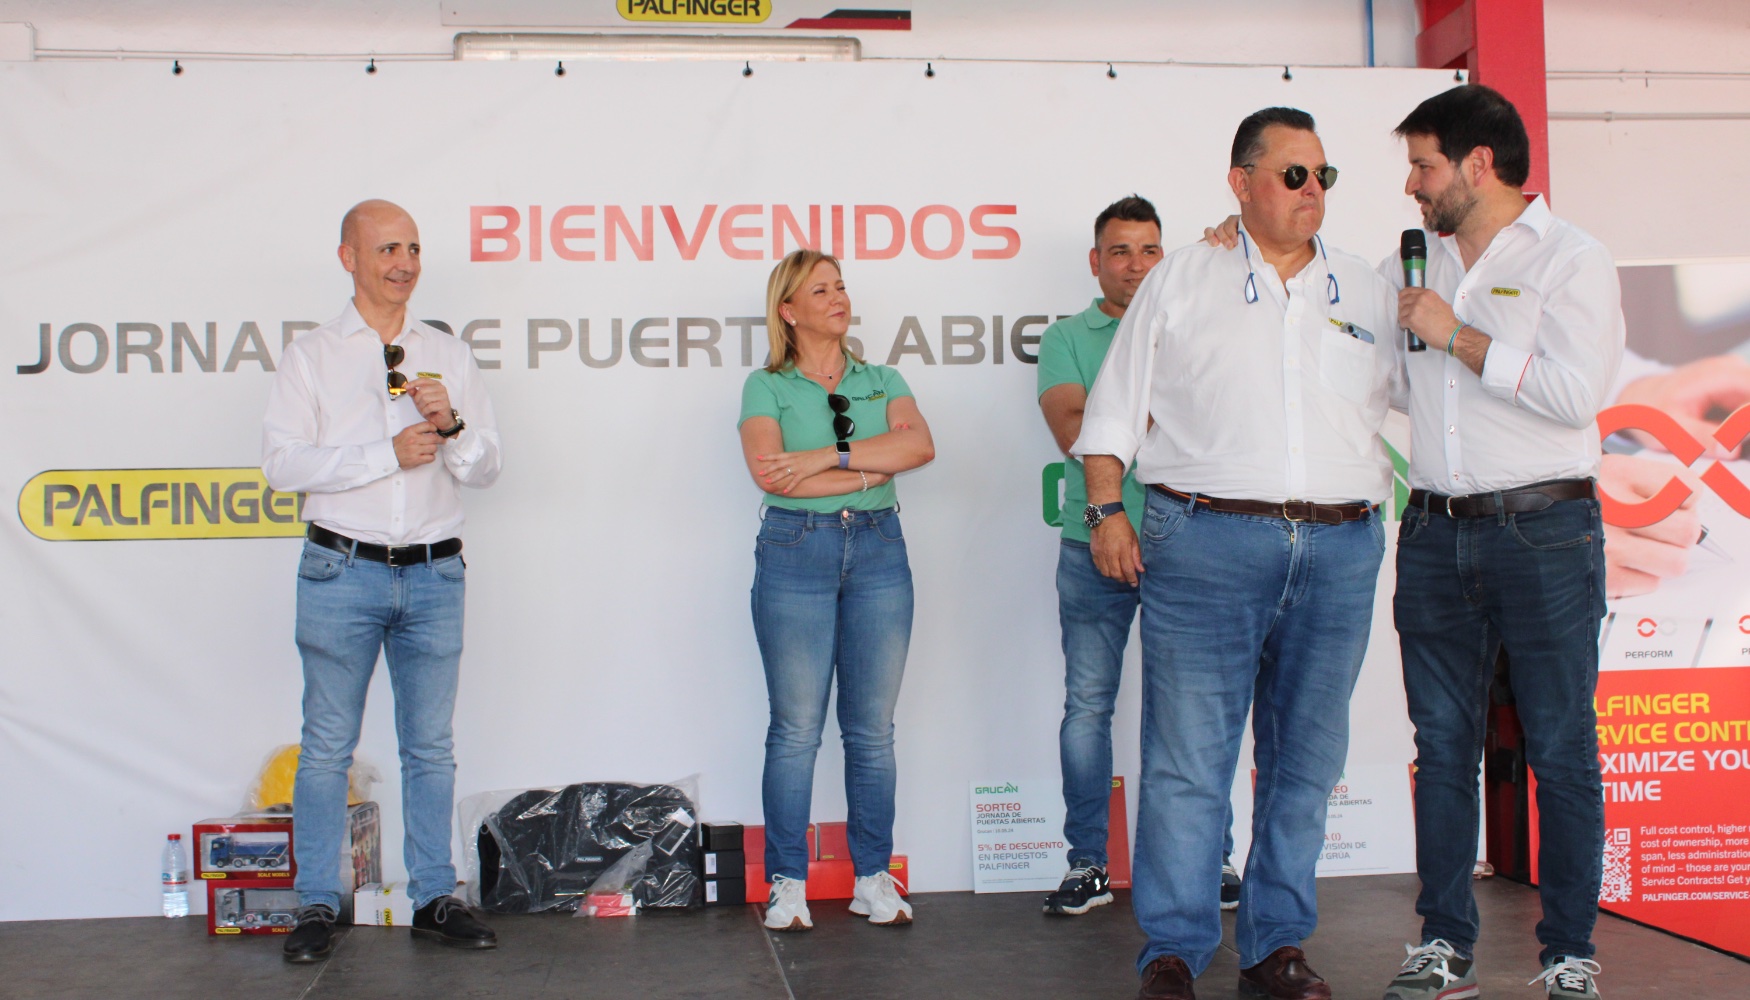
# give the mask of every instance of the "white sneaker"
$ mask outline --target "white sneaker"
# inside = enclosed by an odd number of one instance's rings
[[[876,874],[856,877],[852,901],[848,907],[852,914],[867,915],[871,923],[883,926],[896,926],[912,923],[912,907],[901,896],[904,891],[888,872],[883,871]]]
[[[806,881],[778,875],[773,877],[771,891],[763,922],[766,928],[778,931],[803,931],[812,929],[812,922],[806,899]]]

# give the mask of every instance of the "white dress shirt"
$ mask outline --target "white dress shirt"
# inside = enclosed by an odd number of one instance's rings
[[[467,343],[410,319],[393,342],[405,348],[405,360],[396,368],[410,379],[439,376],[466,426],[457,436],[440,445],[434,462],[402,470],[391,439],[405,427],[423,421],[410,393],[392,397],[387,391],[383,342],[349,301],[341,316],[293,340],[282,356],[264,417],[263,472],[275,491],[309,493],[304,508],[305,519],[360,541],[386,545],[433,543],[458,536],[464,520],[459,487],[484,488],[492,483],[501,469],[500,443],[493,409]]]
[[[1516,221],[1502,229],[1467,273],[1455,237],[1430,235],[1426,285],[1452,305],[1459,319],[1492,338],[1480,378],[1431,340],[1426,351],[1407,354],[1402,334],[1392,341],[1407,370],[1397,383],[1405,387],[1412,430],[1409,485],[1437,493],[1459,495],[1509,489],[1551,479],[1597,476],[1601,452],[1595,416],[1604,404],[1623,356],[1625,333],[1618,276],[1611,255],[1596,239],[1553,215],[1541,195],[1529,203]],[[1403,287],[1402,262],[1393,255],[1379,269],[1395,287]]]
[[[1391,466],[1379,431],[1390,402],[1395,361],[1390,342],[1396,329],[1393,289],[1363,259],[1325,247],[1285,285],[1242,228],[1242,245],[1229,250],[1194,244],[1170,253],[1150,271],[1128,308],[1088,400],[1073,455],[1112,455],[1128,466],[1134,456],[1138,481],[1221,498],[1332,503],[1384,500],[1391,493]],[[1373,335],[1373,344],[1342,331],[1346,321]],[[1336,277],[1339,302],[1330,303],[1330,275]],[[1257,301],[1246,301],[1249,273]]]

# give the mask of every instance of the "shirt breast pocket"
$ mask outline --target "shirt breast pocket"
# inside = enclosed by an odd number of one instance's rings
[[[1319,358],[1320,382],[1346,400],[1358,406],[1368,406],[1375,392],[1383,383],[1384,374],[1379,364],[1379,347],[1334,329],[1321,335]]]

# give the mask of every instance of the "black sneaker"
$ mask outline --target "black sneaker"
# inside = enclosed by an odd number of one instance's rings
[[[1046,914],[1079,915],[1094,907],[1110,903],[1114,900],[1109,887],[1109,877],[1105,867],[1088,862],[1073,868],[1067,873],[1057,889],[1045,898],[1043,909]]]
[[[312,963],[324,960],[332,953],[336,913],[331,907],[321,904],[298,907],[295,913],[296,925],[283,944],[282,953],[285,961],[293,963]]]
[[[495,932],[475,918],[464,904],[453,896],[442,896],[414,912],[411,930],[412,936],[434,940],[448,946],[475,949],[490,949],[498,946]]]
[[[1221,869],[1220,908],[1225,911],[1230,911],[1238,908],[1240,900],[1242,881],[1238,872],[1230,863],[1224,862]]]

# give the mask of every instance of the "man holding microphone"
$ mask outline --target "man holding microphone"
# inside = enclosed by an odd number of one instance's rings
[[[1394,611],[1418,753],[1415,802],[1422,936],[1385,993],[1386,1000],[1442,1000],[1479,995],[1471,958],[1479,923],[1471,885],[1479,816],[1477,783],[1490,681],[1498,648],[1505,647],[1540,810],[1541,976],[1549,997],[1597,998],[1592,940],[1601,876],[1603,817],[1593,698],[1597,677],[1599,623],[1606,609],[1603,528],[1595,484],[1601,462],[1596,418],[1623,355],[1624,329],[1615,264],[1601,243],[1552,214],[1541,195],[1528,204],[1522,191],[1530,166],[1528,135],[1515,108],[1493,89],[1469,84],[1424,101],[1394,130],[1408,142],[1410,172],[1405,191],[1420,203],[1427,231],[1426,287],[1400,288],[1398,322],[1427,347],[1403,352],[1412,436],[1409,503],[1400,526]],[[1380,271],[1402,287],[1406,268],[1388,259]]]

